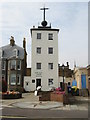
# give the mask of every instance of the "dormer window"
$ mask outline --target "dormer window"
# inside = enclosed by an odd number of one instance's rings
[[[13,55],[16,57],[20,56],[19,55],[19,50],[15,49],[14,48]]]

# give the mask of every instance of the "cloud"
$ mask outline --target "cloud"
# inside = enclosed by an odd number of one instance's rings
[[[52,27],[59,28],[60,28],[59,39],[59,62],[62,63],[69,61],[71,65],[69,66],[72,67],[73,67],[73,63],[75,59],[77,63],[82,66],[87,64],[87,39],[88,41],[87,35],[87,31],[88,25],[87,21],[88,17],[88,3],[62,3],[58,2],[52,3],[47,2],[46,1],[45,6],[50,8],[46,13],[46,19],[48,22],[49,24],[50,22],[52,23]],[[2,35],[2,44],[5,45],[9,43],[9,39],[11,35],[15,37],[16,43],[21,46],[22,46],[23,37],[26,37],[27,46],[28,58],[28,66],[31,66],[31,57],[28,56],[31,56],[31,42],[30,27],[31,29],[33,25],[37,26],[42,20],[42,16],[43,12],[39,10],[41,9],[40,8],[44,6],[44,4],[43,2],[39,3],[35,2],[8,2],[6,3],[2,3],[1,7],[0,5],[0,10],[3,15],[2,14],[2,19],[0,19],[0,31],[3,33],[1,34],[0,32],[0,36]],[[1,43],[0,46],[2,46]]]
[[[80,5],[76,13],[75,12],[76,16],[74,21],[73,19],[73,24],[70,25],[69,23],[69,26],[64,26],[61,31],[59,43],[60,44],[59,48],[60,54],[61,52],[60,57],[60,61],[65,62],[68,60],[71,63],[72,65],[70,66],[73,67],[73,65],[72,63],[74,62],[74,59],[78,64],[78,65],[82,66],[86,66],[88,62],[88,7],[87,3],[85,8],[85,4],[81,4],[83,5]]]

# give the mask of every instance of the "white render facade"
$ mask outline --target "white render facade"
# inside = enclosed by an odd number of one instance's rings
[[[31,29],[32,43],[32,49],[31,54],[32,52],[31,61],[31,78],[30,91],[34,91],[38,86],[42,86],[42,89],[40,90],[47,91],[52,87],[58,87],[58,35],[59,29],[53,29],[50,27],[43,27],[39,28],[39,27],[37,28],[33,28]]]

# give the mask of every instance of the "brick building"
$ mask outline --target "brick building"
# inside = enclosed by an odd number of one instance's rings
[[[67,83],[67,84],[70,83],[70,85],[72,85],[72,80],[73,80],[73,70],[72,70],[69,68],[69,63],[67,62],[67,65],[62,65],[60,66],[60,64],[58,65],[58,74],[59,74],[59,86],[62,87],[62,84],[63,84],[63,79],[64,79],[64,82]],[[64,67],[64,68],[63,68]],[[64,77],[64,78],[63,78]]]
[[[23,44],[23,48],[16,45],[15,42],[14,37],[11,36],[10,42],[11,43],[7,45],[0,48],[0,58],[2,69],[1,67],[2,73],[2,80],[5,80],[7,84],[7,90],[15,90],[22,91],[20,90],[24,87],[23,86],[24,75],[26,75],[27,59],[26,46],[26,42],[24,37]]]

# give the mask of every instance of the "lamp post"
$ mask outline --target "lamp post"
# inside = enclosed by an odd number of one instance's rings
[[[62,67],[63,73],[62,71],[63,75],[63,92],[64,90],[64,69],[65,67],[63,63]]]

